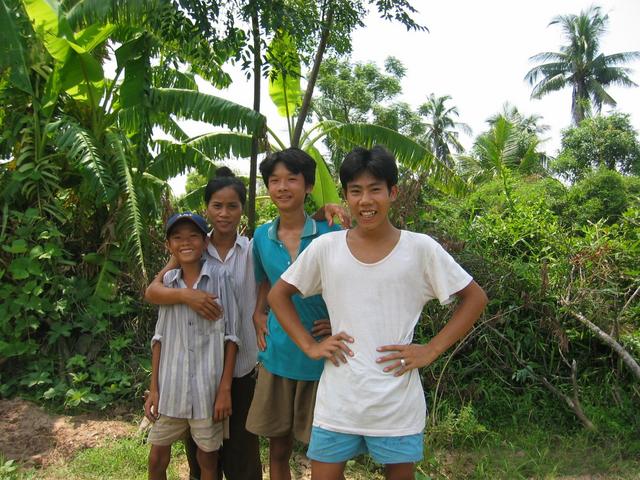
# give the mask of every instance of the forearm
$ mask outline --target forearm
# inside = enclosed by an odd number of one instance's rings
[[[487,298],[483,290],[474,281],[461,291],[460,302],[454,311],[451,318],[443,328],[425,346],[429,356],[429,364],[433,362],[449,348],[460,339],[464,337],[481,314],[487,303]]]
[[[152,349],[152,372],[151,378],[150,391],[158,391],[158,375],[159,367],[161,352],[161,342],[154,342]]]
[[[165,266],[154,278],[147,288],[145,292],[144,298],[147,302],[158,305],[175,304],[184,303],[184,299],[182,297],[181,289],[176,289],[165,287],[163,283],[164,275],[169,271],[179,267],[173,256],[169,261]]]

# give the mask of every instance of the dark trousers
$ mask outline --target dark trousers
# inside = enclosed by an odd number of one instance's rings
[[[242,378],[233,378],[232,385],[232,414],[229,420],[229,439],[225,439],[219,455],[219,476],[221,480],[223,471],[227,480],[262,480],[262,469],[260,460],[259,441],[257,436],[247,431],[245,427],[247,416],[253,397],[255,386],[255,370]],[[185,448],[190,469],[190,479],[200,480],[200,469],[197,462],[196,455],[197,447],[189,434],[185,443]]]

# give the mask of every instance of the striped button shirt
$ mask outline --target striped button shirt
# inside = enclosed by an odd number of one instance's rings
[[[214,400],[223,371],[224,349],[225,339],[241,345],[235,330],[238,312],[228,275],[212,262],[205,261],[193,287],[217,295],[224,309],[224,317],[218,321],[212,322],[199,315],[185,304],[161,305],[152,342],[161,342],[161,350],[158,374],[159,401],[158,413],[177,418],[203,419],[212,417]],[[171,288],[188,288],[182,278],[182,269],[175,269],[166,273],[163,279],[164,286]]]
[[[248,374],[255,368],[258,353],[255,329],[253,323],[253,316],[256,300],[256,285],[253,267],[252,242],[245,236],[237,235],[234,246],[228,252],[224,260],[222,260],[214,246],[210,243],[207,250],[206,258],[222,268],[230,277],[233,291],[238,307],[239,315],[236,327],[240,339],[243,347],[238,351],[234,372],[234,377],[239,378]]]

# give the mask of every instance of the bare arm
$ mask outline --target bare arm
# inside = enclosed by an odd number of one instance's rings
[[[158,381],[158,374],[161,351],[161,342],[155,341],[152,347],[152,373],[151,378],[150,391],[145,403],[145,415],[151,422],[155,422],[159,418],[158,409],[159,394]]]
[[[150,303],[158,305],[175,304],[185,304],[200,315],[210,320],[218,320],[222,315],[222,308],[216,301],[216,296],[198,289],[182,288],[169,288],[164,286],[163,281],[164,276],[168,271],[180,267],[173,256],[172,256],[167,264],[155,277],[145,291],[145,300]]]
[[[233,374],[238,348],[237,344],[232,341],[227,341],[225,344],[225,349],[223,373],[214,403],[214,421],[218,422],[223,420],[232,414],[232,409],[231,386],[233,378]]]
[[[346,355],[352,356],[353,352],[348,347],[345,342],[353,342],[353,338],[343,332],[334,335],[317,342],[305,328],[301,322],[291,298],[294,294],[299,293],[296,287],[280,279],[271,289],[268,295],[268,301],[282,327],[289,336],[307,356],[313,359],[328,358],[338,367],[340,360],[346,364]]]
[[[267,296],[269,292],[269,282],[265,280],[258,286],[258,290],[255,309],[253,315],[254,329],[255,327],[256,333],[257,343],[259,350],[264,351],[266,348],[266,341],[265,336],[269,334],[267,327],[267,309],[268,307]]]
[[[487,297],[484,291],[475,281],[471,281],[468,285],[456,294],[459,299],[459,303],[455,309],[450,320],[427,344],[421,345],[416,344],[406,345],[390,345],[379,347],[378,352],[395,352],[377,359],[378,363],[394,362],[384,368],[384,371],[396,370],[395,375],[398,376],[414,368],[419,368],[430,365],[443,353],[469,331],[484,309],[488,301]]]

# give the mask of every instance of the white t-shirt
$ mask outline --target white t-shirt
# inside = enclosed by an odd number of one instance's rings
[[[375,349],[384,345],[412,343],[414,328],[418,321],[425,303],[436,298],[443,304],[452,300],[452,295],[467,286],[472,279],[435,240],[426,235],[403,230],[395,247],[386,257],[376,263],[368,264],[359,261],[351,254],[346,241],[347,231],[327,233],[314,241],[297,259],[280,278],[294,286],[305,296],[321,293],[328,308],[332,331],[336,333],[344,331],[355,339],[349,346],[355,354],[337,368],[327,360],[318,386],[313,425],[332,431],[371,436],[400,436],[420,433],[425,427],[426,404],[418,370],[414,369],[398,378],[382,369],[388,364],[377,364],[376,359],[383,355]]]

